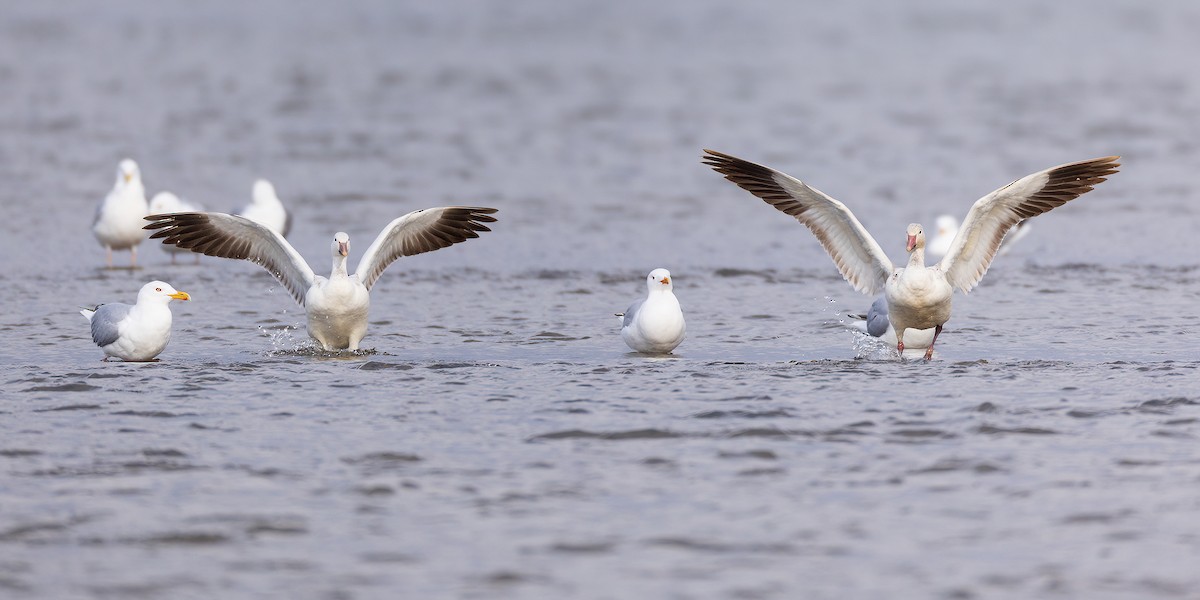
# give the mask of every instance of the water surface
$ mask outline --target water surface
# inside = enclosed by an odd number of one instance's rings
[[[144,3],[7,6],[0,25],[0,195],[8,267],[0,274],[3,385],[0,413],[0,596],[19,598],[1192,598],[1200,588],[1199,326],[1200,272],[1195,180],[1200,94],[1194,72],[1200,9],[1180,3],[1012,2],[985,8],[944,1],[875,5],[684,2],[583,4],[541,2],[444,4]],[[898,262],[906,223],[964,211],[974,199],[1031,171],[1078,159],[1122,153],[1124,169],[1090,194],[1044,217],[956,308],[933,363],[903,362],[845,329],[846,314],[865,311],[871,300],[852,291],[808,232],[699,164],[704,146],[776,166],[847,202]],[[150,194],[165,188],[221,211],[247,202],[254,177],[269,177],[297,216],[291,242],[323,272],[330,234],[345,229],[360,253],[386,221],[415,208],[452,203],[500,207],[495,231],[467,244],[397,262],[373,289],[369,353],[332,357],[307,351],[300,308],[257,266],[205,257],[197,266],[143,244],[140,270],[107,270],[87,227],[121,157],[138,159]],[[193,302],[174,304],[175,335],[158,364],[103,364],[76,307],[101,301],[128,301],[153,277],[192,293]],[[690,335],[671,359],[629,354],[612,318],[643,292],[645,272],[671,268]]]

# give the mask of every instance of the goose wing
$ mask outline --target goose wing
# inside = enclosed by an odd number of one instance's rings
[[[1108,156],[1057,166],[1026,176],[987,195],[975,202],[962,223],[947,252],[938,264],[951,286],[966,293],[975,287],[988,269],[1006,234],[1021,221],[1049,211],[1092,190],[1108,176],[1117,172],[1119,156]]]
[[[247,260],[262,266],[282,283],[301,306],[305,306],[305,296],[317,276],[300,255],[281,235],[254,221],[238,216],[221,213],[190,212],[150,215],[144,218],[151,222],[143,229],[156,230],[149,239],[161,239],[163,244],[172,245],[210,256]]]
[[[844,278],[858,291],[869,294],[878,294],[894,271],[893,264],[878,244],[844,204],[795,178],[770,168],[715,151],[706,149],[703,162],[739,186],[783,212],[794,217],[811,231],[831,257]]]
[[[478,232],[491,231],[485,224],[497,221],[492,215],[498,209],[482,207],[438,207],[413,211],[390,222],[380,233],[361,258],[355,273],[363,284],[369,290],[388,266],[398,258],[436,250],[480,236]]]

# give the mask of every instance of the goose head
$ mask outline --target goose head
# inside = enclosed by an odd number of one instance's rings
[[[910,253],[917,249],[924,249],[925,245],[925,237],[922,226],[916,223],[913,223],[907,226],[907,236],[906,251]]]

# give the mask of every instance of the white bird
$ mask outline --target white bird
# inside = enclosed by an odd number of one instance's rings
[[[686,328],[680,304],[673,293],[673,284],[668,269],[658,268],[651,271],[647,278],[648,293],[645,299],[636,301],[623,313],[616,314],[622,321],[621,335],[628,346],[637,352],[665,354],[672,352],[684,339]]]
[[[951,312],[951,299],[954,288],[966,293],[976,286],[989,267],[1006,233],[1020,221],[1042,214],[1085,193],[1117,171],[1119,157],[1111,156],[1062,165],[1031,174],[988,194],[973,204],[947,254],[934,267],[925,266],[925,235],[920,224],[908,225],[906,250],[911,254],[905,268],[896,268],[881,248],[845,205],[797,179],[770,168],[707,149],[703,162],[736,184],[801,222],[811,231],[833,259],[841,274],[856,290],[873,295],[885,290],[889,319],[897,335],[897,350],[903,355],[905,334],[908,329],[935,329],[924,358],[931,359],[935,342]]]
[[[292,214],[287,211],[277,195],[274,186],[268,181],[264,179],[257,179],[252,187],[252,202],[238,210],[235,214],[262,224],[286,238],[290,231],[292,223]]]
[[[927,251],[930,256],[935,259],[940,259],[948,252],[952,242],[957,233],[959,225],[957,218],[948,214],[944,214],[937,217],[935,222],[936,230],[929,242],[927,247]]]
[[[148,213],[148,207],[138,165],[132,159],[123,159],[118,166],[116,182],[101,204],[97,208],[92,227],[92,231],[99,242],[105,247],[107,266],[113,267],[113,250],[122,250],[129,249],[131,253],[131,267],[136,266],[137,246],[145,237],[142,218]]]
[[[370,290],[388,265],[398,258],[436,250],[479,236],[478,232],[491,231],[484,223],[495,222],[495,208],[469,207],[440,207],[414,211],[390,222],[363,255],[353,275],[348,274],[346,264],[350,248],[349,237],[344,231],[336,233],[331,244],[332,268],[329,278],[317,276],[295,249],[277,232],[246,218],[222,213],[191,213],[150,215],[145,229],[158,229],[149,237],[206,255],[248,260],[264,267],[286,287],[297,302],[306,309],[308,334],[326,350],[356,350],[366,333]]]
[[[932,259],[940,259],[947,253],[959,229],[959,222],[955,216],[944,214],[936,218],[936,232],[927,245],[927,252]],[[1012,246],[1030,231],[1029,220],[1021,220],[1006,234],[996,256],[1002,256],[1011,250]]]
[[[79,312],[89,320],[93,340],[104,352],[106,361],[111,357],[133,362],[151,361],[164,350],[171,337],[172,314],[168,305],[173,300],[190,300],[190,296],[161,281],[153,281],[144,285],[139,292],[136,304],[108,303],[90,309],[84,308]]]
[[[191,212],[199,212],[204,210],[203,206],[183,200],[171,192],[165,191],[156,194],[150,201],[148,214],[161,214]],[[176,255],[183,253],[191,253],[187,250],[171,245],[162,246],[170,255],[172,264],[176,264]],[[195,260],[198,265],[200,256],[196,253]],[[139,230],[145,220],[139,219]]]

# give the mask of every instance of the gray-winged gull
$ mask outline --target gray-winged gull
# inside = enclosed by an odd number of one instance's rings
[[[173,300],[189,300],[190,296],[161,281],[153,281],[144,285],[138,293],[136,304],[108,303],[89,309],[83,309],[79,312],[89,320],[93,340],[104,352],[106,361],[111,357],[133,362],[151,361],[165,348],[171,337],[172,314],[168,305]]]
[[[647,297],[635,302],[623,313],[616,314],[622,321],[621,336],[628,346],[638,352],[663,354],[672,352],[684,339],[686,327],[680,304],[673,293],[673,284],[669,270],[662,268],[656,268],[647,277]]]
[[[872,304],[868,312],[864,315],[847,315],[851,320],[850,327],[860,332],[879,339],[883,342],[892,346],[897,344],[895,329],[889,321],[887,299],[883,296],[879,296]],[[931,345],[935,329],[911,329],[905,332],[905,351],[925,350]]]

